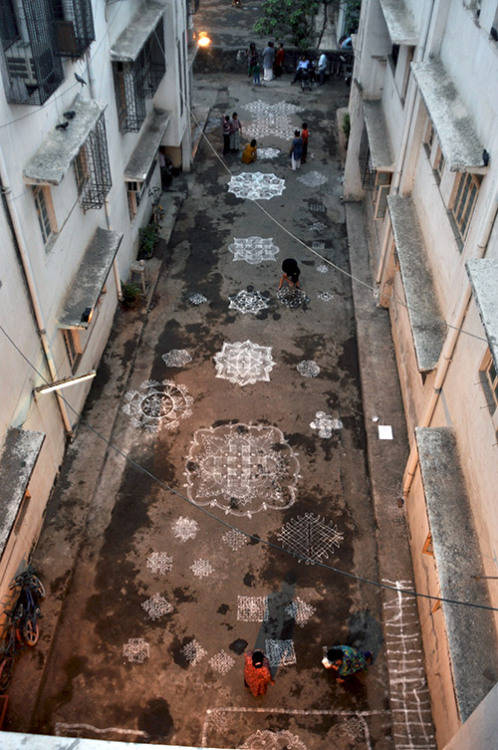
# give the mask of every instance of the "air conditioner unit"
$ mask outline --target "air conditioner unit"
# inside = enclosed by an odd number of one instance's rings
[[[29,43],[18,40],[8,48],[5,55],[9,76],[13,79],[19,78],[23,80],[26,85],[37,86],[38,82],[36,74],[36,70],[31,52],[31,48]]]

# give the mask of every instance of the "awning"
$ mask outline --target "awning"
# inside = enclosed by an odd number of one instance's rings
[[[79,93],[66,111],[74,111],[74,115],[71,119],[67,119],[68,124],[65,129],[54,129],[46,140],[40,147],[24,169],[23,174],[24,179],[27,184],[37,184],[58,185],[62,182],[72,163],[102,114],[107,107],[106,103],[83,99]]]
[[[390,171],[394,171],[394,157],[381,100],[363,100],[363,110],[368,139],[370,154],[373,167],[377,170]]]
[[[20,507],[25,494],[35,465],[41,450],[45,437],[45,433],[23,430],[19,428],[11,427],[7,431],[2,453],[0,459],[0,486],[2,490],[0,494],[0,555],[2,554],[13,527]]]
[[[411,198],[397,195],[387,197],[392,229],[398,257],[419,371],[426,372],[433,370],[437,365],[443,344],[446,327],[440,312],[431,272],[428,263],[422,234]]]
[[[476,305],[478,309],[485,332],[495,368],[498,373],[498,258],[484,258],[470,260],[465,264],[472,288]]]
[[[122,233],[105,229],[98,227],[90,244],[86,250],[82,262],[68,291],[58,323],[59,328],[66,329],[84,329],[88,327],[88,322],[82,322],[83,313],[88,309],[93,310],[96,305],[123,237]]]
[[[392,44],[416,46],[418,42],[418,36],[414,24],[414,20],[410,12],[402,0],[380,0],[380,3],[388,29]]]
[[[130,62],[134,62],[165,11],[165,3],[160,0],[147,0],[140,4],[140,8],[130,21],[128,25],[110,49],[110,56],[112,61]]]
[[[439,140],[442,151],[450,170],[461,172],[486,173],[487,169],[483,165],[482,155],[484,146],[479,140],[474,122],[461,98],[455,85],[447,73],[441,61],[433,61],[418,63],[411,63],[413,72]]]
[[[482,561],[453,430],[447,427],[433,428],[416,428],[416,439],[433,549],[442,597],[489,606],[488,590],[483,575]],[[494,636],[495,630],[491,611],[442,602],[455,691],[462,722],[466,720],[498,680],[498,656]]]
[[[142,129],[142,133],[137,144],[124,170],[124,177],[125,181],[135,181],[140,182],[145,180],[153,160],[155,157],[168,124],[171,115],[168,112],[154,109],[147,119]]]

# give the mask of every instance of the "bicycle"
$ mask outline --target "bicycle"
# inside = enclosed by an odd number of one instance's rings
[[[159,229],[162,225],[162,220],[164,219],[165,213],[163,208],[160,203],[162,192],[160,188],[156,186],[157,187],[150,188],[148,192],[149,197],[152,197],[152,214],[153,222]]]
[[[4,694],[12,679],[16,657],[22,646],[22,641],[18,625],[13,612],[7,612],[10,620],[8,629],[4,635],[2,648],[0,646],[0,693]]]
[[[46,594],[44,586],[41,580],[35,573],[33,568],[30,564],[25,571],[16,577],[10,587],[11,589],[20,588],[19,594],[13,610],[14,617],[19,623],[19,628],[22,639],[25,644],[31,647],[35,646],[39,638],[39,629],[38,618],[41,617],[41,610],[38,604],[39,600],[44,599]]]

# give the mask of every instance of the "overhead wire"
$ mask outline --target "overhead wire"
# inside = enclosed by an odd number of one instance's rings
[[[164,489],[176,496],[219,524],[252,540],[257,541],[280,553],[284,553],[300,561],[313,564],[320,568],[358,582],[373,586],[379,589],[394,591],[409,596],[447,604],[498,612],[498,608],[483,604],[428,594],[414,590],[391,585],[349,572],[294,552],[270,541],[244,531],[203,507],[198,505],[180,491],[164,482],[143,466],[133,459],[124,451],[103,435],[79,412],[70,404],[63,394],[59,393],[60,397],[75,416],[77,421],[85,425],[97,438],[105,443],[108,447],[136,469],[146,475]],[[373,291],[377,291],[375,288],[341,268],[309,246],[284,226],[263,207],[256,199],[254,202],[266,216],[297,242],[326,263],[351,279]],[[24,353],[0,322],[0,328],[3,334],[23,359],[46,384],[50,383]],[[214,153],[228,173],[233,176],[232,171],[215,150],[202,128],[201,133]],[[194,121],[200,127],[199,123],[189,105],[184,99],[187,110]],[[463,333],[470,334],[462,329],[458,329]]]

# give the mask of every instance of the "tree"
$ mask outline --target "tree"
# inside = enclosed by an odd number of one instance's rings
[[[265,0],[263,4],[263,16],[255,23],[254,30],[261,36],[275,36],[305,51],[315,45],[319,46],[330,15],[336,13],[341,7],[345,8],[347,34],[352,33],[357,29],[361,0]],[[321,28],[316,30],[316,19],[321,9],[323,11]]]

